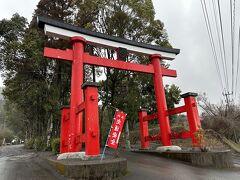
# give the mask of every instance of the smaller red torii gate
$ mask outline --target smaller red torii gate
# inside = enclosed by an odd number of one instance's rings
[[[161,139],[163,146],[172,146],[171,139],[175,137],[185,137],[192,138],[194,144],[195,142],[193,135],[200,127],[200,123],[195,100],[193,96],[185,98],[185,106],[169,110],[167,108],[163,80],[162,76],[175,77],[177,76],[176,71],[174,70],[167,69],[161,66],[161,61],[164,59],[174,59],[175,55],[179,53],[179,49],[164,48],[157,46],[149,45],[138,43],[93,32],[84,30],[80,28],[46,18],[42,17],[38,17],[38,23],[40,28],[44,28],[46,34],[70,40],[72,44],[72,49],[62,50],[50,48],[44,48],[44,57],[52,58],[61,60],[70,61],[72,65],[71,90],[70,107],[62,108],[61,125],[61,153],[68,152],[79,152],[82,148],[82,143],[85,143],[86,155],[100,155],[98,111],[98,100],[97,85],[94,83],[83,84],[84,65],[86,64],[137,72],[152,74],[154,82],[154,86],[158,113],[150,116],[144,110],[139,112],[141,140],[142,148],[149,148],[148,142],[152,140],[157,140]],[[147,65],[125,62],[118,59],[114,60],[90,55],[84,51],[86,43],[95,45],[99,45],[117,50],[120,47],[127,47],[127,51],[139,54],[148,55],[150,58],[151,63]],[[188,112],[188,119],[190,126],[190,131],[181,134],[171,133],[169,121],[169,115],[175,114],[184,111]],[[157,118],[160,126],[160,134],[155,137],[148,136],[147,120]],[[82,132],[82,112],[85,111],[85,133]],[[83,89],[84,91],[84,101],[83,98]]]
[[[180,96],[185,99],[184,100],[185,105],[171,109],[166,110],[163,116],[168,116],[186,112],[187,114],[187,118],[189,126],[189,131],[177,132],[173,132],[169,133],[170,139],[186,139],[191,138],[192,140],[192,146],[195,147],[199,147],[203,146],[203,137],[201,136],[198,137],[196,133],[198,132],[201,127],[201,125],[197,107],[197,103],[195,98],[197,95],[197,93],[186,93]],[[139,110],[140,132],[141,148],[144,149],[149,149],[149,142],[152,141],[159,141],[162,139],[161,134],[158,134],[150,136],[148,130],[148,121],[155,120],[159,117],[158,113],[157,113],[150,115],[147,114],[147,109],[143,108]]]

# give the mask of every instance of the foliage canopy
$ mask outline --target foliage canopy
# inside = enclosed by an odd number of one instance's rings
[[[18,14],[14,14],[10,20],[4,19],[0,20],[0,63],[4,78],[5,89],[4,94],[6,101],[7,120],[15,125],[11,128],[15,129],[19,125],[22,129],[22,134],[26,134],[27,138],[38,137],[59,136],[59,123],[60,117],[59,110],[62,105],[69,104],[70,89],[71,65],[66,62],[62,62],[54,60],[46,60],[43,56],[43,50],[44,46],[52,47],[61,49],[70,48],[70,43],[65,41],[47,37],[38,28],[36,24],[36,16],[43,15],[75,25],[95,31],[140,42],[159,45],[171,48],[164,25],[160,20],[156,20],[153,4],[151,0],[90,0],[86,1],[76,0],[40,0],[34,13],[33,18],[29,26],[26,19]],[[101,126],[105,126],[104,113],[105,109],[108,109],[107,124],[111,121],[113,111],[107,107],[111,105],[123,110],[128,113],[128,119],[131,129],[137,122],[137,111],[140,106],[148,107],[151,112],[156,111],[156,107],[152,77],[148,75],[137,74],[132,72],[109,69],[100,69],[95,67],[85,66],[85,80],[95,80],[96,76],[104,75],[106,79],[100,81],[100,99],[102,103],[101,113]],[[174,107],[174,104],[179,102],[180,89],[174,85],[170,86],[166,86],[167,99],[169,107]],[[94,55],[110,58],[114,59],[115,53],[110,50],[93,47],[93,51]],[[148,57],[142,57],[130,54],[125,61],[145,64],[149,63]],[[13,116],[19,116],[18,121],[14,120]]]

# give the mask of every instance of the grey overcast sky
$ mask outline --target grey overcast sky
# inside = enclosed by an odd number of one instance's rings
[[[154,6],[156,13],[156,19],[159,19],[164,22],[170,41],[173,47],[181,49],[181,53],[177,56],[175,60],[170,63],[172,69],[176,69],[178,74],[178,78],[165,78],[164,81],[169,84],[173,83],[179,86],[183,92],[194,92],[201,93],[206,92],[210,101],[217,104],[223,97],[213,58],[205,24],[203,17],[200,0],[153,0]],[[9,18],[16,12],[30,20],[33,12],[39,0],[0,0],[0,19]],[[2,85],[2,81],[0,77],[0,85]],[[227,9],[227,5],[222,6]],[[228,22],[227,18],[226,22]],[[224,24],[224,17],[223,22]]]

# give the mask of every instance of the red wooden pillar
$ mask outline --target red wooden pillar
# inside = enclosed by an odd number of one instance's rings
[[[194,146],[198,146],[198,143],[196,138],[196,134],[193,134],[197,132],[198,132],[201,127],[200,119],[199,116],[198,112],[197,103],[195,98],[197,95],[197,93],[193,93],[189,92],[182,95],[180,96],[185,99],[184,100],[186,109],[189,126],[189,129],[191,134],[192,140],[192,145]]]
[[[160,61],[161,61],[161,57],[159,54],[155,54],[151,56],[151,62],[153,66],[154,70],[154,74],[153,74],[155,93],[157,106],[158,116],[158,120],[160,125],[161,137],[163,146],[168,146],[172,145],[170,138],[171,132],[168,115],[167,117],[167,114],[166,116],[167,108],[165,93],[162,76],[162,71]]]
[[[87,82],[82,85],[82,89],[84,89],[84,93],[85,111],[85,149],[86,155],[91,156],[98,156],[100,153],[100,137],[99,124],[98,105],[98,86],[100,86],[96,83],[91,82]]]
[[[69,123],[69,107],[62,107],[61,110],[61,121],[60,138],[60,152],[61,154],[67,152],[68,148],[68,129],[70,124]]]
[[[141,145],[141,149],[149,149],[149,141],[146,141],[146,137],[149,135],[148,126],[148,122],[146,121],[144,121],[144,117],[148,116],[147,115],[147,110],[145,109],[140,109],[138,113],[139,117],[140,129],[140,135]]]
[[[80,131],[82,124],[82,117],[80,113],[79,118],[77,118],[76,113],[76,109],[78,105],[82,103],[83,97],[81,86],[83,83],[83,73],[84,75],[83,68],[83,56],[85,43],[85,39],[80,37],[72,37],[72,44],[73,54],[72,69],[71,84],[71,88],[70,109],[70,126],[69,141],[68,152],[77,152],[81,150],[81,143],[77,143],[76,136],[78,135],[82,135]]]

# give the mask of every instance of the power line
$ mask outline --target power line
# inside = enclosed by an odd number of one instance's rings
[[[235,85],[236,83],[235,87],[236,89],[235,94],[235,98],[236,96],[238,84],[238,80],[239,66],[239,60],[240,56],[239,58],[240,54],[240,25],[239,27],[239,34],[238,43],[238,47],[237,62],[237,72],[236,77],[236,81]]]
[[[236,96],[238,85],[238,80],[240,65],[240,25],[239,30],[238,36],[239,34],[237,54],[236,53],[235,41],[236,33],[236,28],[235,30],[237,10],[236,5],[236,0],[230,0],[230,6],[228,6],[230,9],[230,49],[226,49],[225,43],[227,42],[225,38],[226,38],[223,30],[223,23],[222,18],[221,5],[219,0],[212,0],[212,7],[210,3],[209,9],[207,8],[205,0],[201,0],[202,9],[210,43],[217,71],[220,82],[223,89],[223,95],[226,99],[227,105],[230,101],[230,95],[232,98]],[[228,65],[227,61],[227,50],[230,50],[229,63]],[[216,26],[212,25],[210,20],[215,21],[215,25]],[[209,17],[212,18],[211,16],[214,16],[213,19],[209,19]],[[215,27],[217,30],[211,29]],[[216,36],[212,33],[217,33]],[[229,26],[226,26],[228,30]],[[219,56],[221,60],[218,60]],[[235,61],[237,57],[237,62]],[[217,39],[213,39],[216,37]],[[217,51],[220,50],[220,52]],[[213,14],[212,12],[213,9]]]
[[[218,75],[218,79],[219,78],[222,89],[224,92],[223,84],[220,71],[219,64],[217,60],[216,50],[213,39],[212,32],[210,24],[207,10],[205,0],[201,0],[202,9],[204,17],[205,23],[207,28],[208,36],[209,38],[212,51],[215,63]]]
[[[233,62],[235,62],[235,19],[236,15],[235,17],[236,10],[235,5],[235,0],[234,0],[233,7]],[[234,83],[234,76],[233,78],[233,85]],[[233,67],[234,69],[234,64]],[[235,78],[237,78],[236,76]]]
[[[221,62],[222,62],[223,72],[225,83],[226,85],[227,83],[227,69],[225,61],[226,63],[226,60],[224,60],[223,51],[222,53],[223,46],[221,42],[220,34],[219,29],[218,23],[217,16],[216,4],[214,2],[216,1],[212,0],[213,9],[216,29],[217,31],[217,37],[220,50]]]
[[[231,51],[232,67],[232,94],[234,90],[234,36],[235,22],[234,18],[235,20],[235,0],[234,1],[234,5],[233,5],[232,0],[230,0],[230,9],[231,13],[230,11],[231,17],[230,16],[231,22]],[[234,7],[233,9],[232,4]]]
[[[220,24],[221,36],[223,47],[223,51],[225,63],[224,61],[225,64],[227,77],[227,90],[229,93],[229,88],[228,73],[226,59],[226,51],[224,37],[223,32],[222,21],[221,12],[221,8],[219,0],[217,1],[218,3],[218,8],[219,20]]]

